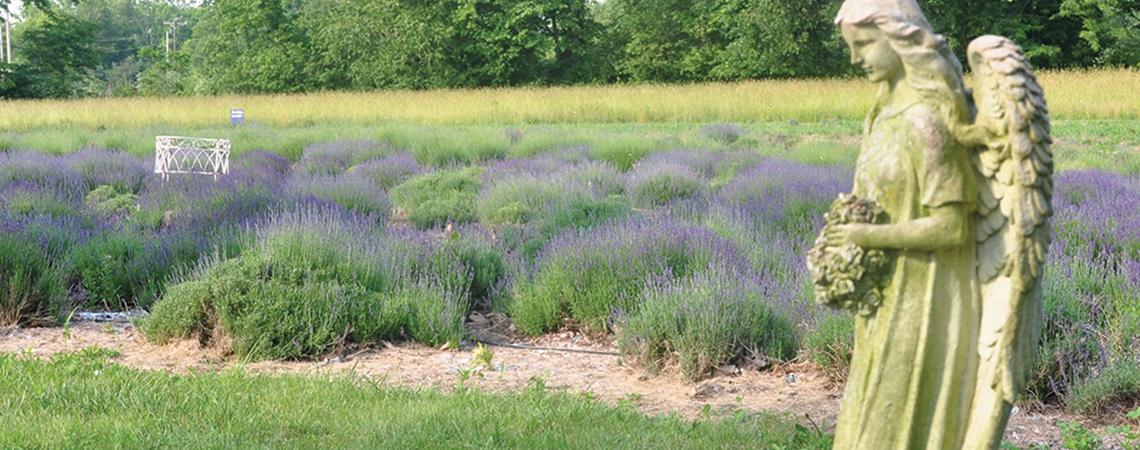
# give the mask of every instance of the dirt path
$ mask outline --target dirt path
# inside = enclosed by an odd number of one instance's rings
[[[707,411],[716,414],[737,410],[785,413],[829,431],[833,429],[842,391],[824,376],[805,367],[790,366],[764,371],[743,371],[730,375],[721,374],[698,383],[689,383],[673,375],[647,375],[641,370],[623,365],[618,356],[598,353],[617,351],[611,342],[591,342],[587,337],[568,332],[522,342],[526,345],[594,352],[589,353],[492,347],[494,370],[486,370],[483,377],[470,377],[466,385],[489,391],[519,391],[540,377],[548,388],[587,393],[609,404],[631,403],[647,414],[675,412],[687,418],[697,418]],[[73,325],[67,338],[61,328],[0,329],[0,352],[28,352],[44,358],[59,352],[76,351],[93,345],[120,351],[115,361],[133,368],[180,373],[238,367],[257,373],[331,374],[350,371],[398,386],[449,389],[458,383],[461,370],[471,367],[472,352],[434,349],[413,344],[387,345],[381,348],[350,351],[348,355],[318,362],[261,362],[244,364],[210,349],[202,349],[196,341],[184,341],[164,346],[148,344],[131,325],[82,323]],[[1053,411],[1014,414],[1005,439],[1022,447],[1043,443],[1059,449],[1060,433],[1055,423],[1060,419],[1077,420]],[[484,334],[481,338],[502,343],[503,334]]]

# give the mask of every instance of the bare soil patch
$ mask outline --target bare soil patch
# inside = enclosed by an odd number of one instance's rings
[[[527,348],[515,348],[492,345],[494,370],[482,370],[482,377],[470,376],[465,386],[493,392],[519,391],[541,378],[546,387],[591,396],[607,403],[633,405],[646,414],[676,414],[691,419],[737,411],[778,413],[794,417],[806,425],[832,432],[843,390],[824,374],[806,365],[784,365],[763,370],[735,370],[692,384],[671,373],[653,375],[622,363],[614,342],[569,331],[529,339],[517,336],[492,317],[475,326],[477,339]],[[245,362],[212,348],[204,348],[194,339],[160,346],[147,343],[131,324],[74,323],[67,334],[62,328],[0,328],[0,352],[24,352],[40,357],[97,346],[120,352],[114,361],[136,369],[185,373],[241,368],[252,373],[326,375],[352,372],[393,386],[450,390],[460,381],[460,372],[473,367],[470,346],[459,349],[435,349],[416,344],[387,344],[372,348],[351,348],[321,361]],[[1005,439],[1021,447],[1042,443],[1060,449],[1059,420],[1083,422],[1081,418],[1050,410],[1017,412],[1012,419]],[[1084,420],[1090,427],[1103,429],[1103,420]],[[1117,447],[1112,438],[1106,444]]]

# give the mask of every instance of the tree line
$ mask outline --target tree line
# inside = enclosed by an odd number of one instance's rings
[[[14,29],[12,64],[0,62],[0,96],[7,98],[301,92],[327,90],[412,89],[651,82],[697,82],[753,79],[843,76],[855,73],[833,21],[840,0],[447,0],[207,0],[197,6],[172,0],[35,0]],[[919,0],[933,24],[960,56],[970,39],[983,34],[1002,34],[1023,45],[1029,58],[1038,68],[1074,68],[1100,66],[1140,67],[1140,0]]]

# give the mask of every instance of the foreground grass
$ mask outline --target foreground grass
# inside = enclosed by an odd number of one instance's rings
[[[545,392],[540,381],[523,393],[498,395],[459,390],[450,394],[389,388],[348,376],[323,379],[294,376],[257,376],[234,371],[189,375],[137,371],[109,362],[106,350],[88,349],[81,353],[58,355],[49,361],[0,354],[0,448],[247,448],[270,447],[309,448],[664,448],[830,448],[830,438],[768,415],[753,415],[689,422],[673,417],[647,417],[628,407],[611,407],[575,395]]]
[[[684,122],[691,123],[778,121],[791,119],[810,121],[833,118],[859,120],[873,102],[874,87],[860,79],[793,80],[685,85],[654,85],[484,89],[283,95],[153,98],[84,99],[57,101],[0,101],[0,129],[21,131],[47,126],[71,125],[95,129],[167,125],[179,127],[209,127],[227,123],[230,108],[244,108],[249,121],[272,126],[300,126],[320,124],[399,122],[442,125],[564,123]],[[1054,118],[1083,119],[1132,119],[1140,116],[1140,70],[1095,70],[1089,71],[1044,72],[1040,75]]]

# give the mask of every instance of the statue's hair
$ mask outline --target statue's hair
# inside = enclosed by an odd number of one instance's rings
[[[899,55],[906,73],[906,81],[926,99],[933,100],[941,111],[947,124],[968,122],[972,114],[968,101],[968,92],[965,87],[962,66],[958,59],[950,50],[943,37],[931,31],[923,24],[914,24],[898,18],[886,16],[872,16],[867,21],[853,25],[874,26],[883,32],[893,50]]]

